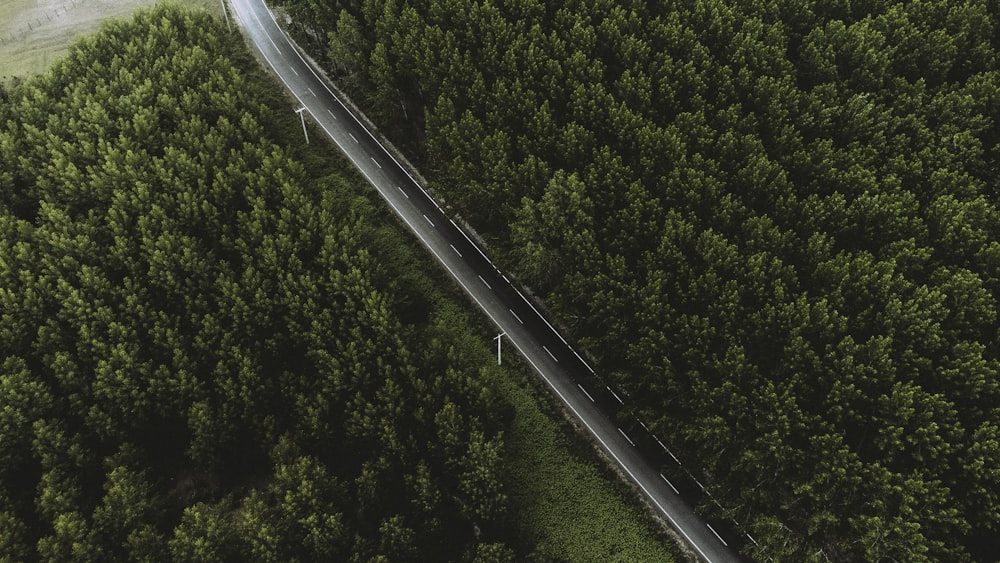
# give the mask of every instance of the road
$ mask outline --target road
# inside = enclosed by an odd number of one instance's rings
[[[272,14],[262,0],[228,0],[235,21],[303,108],[375,188],[436,259],[506,336],[569,410],[687,542],[690,548],[705,560],[715,563],[741,561],[711,527],[694,513],[662,475],[638,451],[629,435],[604,414],[597,403],[605,390],[587,389],[574,375],[594,371],[552,326],[531,302],[466,234],[436,203],[317,75],[277,24]],[[609,392],[620,402],[620,398],[609,388]]]

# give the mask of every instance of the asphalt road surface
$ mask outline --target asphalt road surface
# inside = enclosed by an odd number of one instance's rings
[[[608,418],[598,405],[598,396],[609,396],[603,389],[588,388],[573,376],[594,372],[515,285],[493,265],[489,258],[440,208],[421,187],[347,108],[310,66],[277,24],[271,12],[262,0],[230,0],[231,16],[304,109],[376,189],[436,259],[490,318],[538,373],[561,401],[687,542],[690,548],[705,560],[718,563],[741,561],[711,526],[693,512],[664,477],[636,449],[633,438]],[[606,389],[616,400],[622,401],[611,389]]]

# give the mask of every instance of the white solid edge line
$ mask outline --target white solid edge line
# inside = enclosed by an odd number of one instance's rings
[[[479,253],[491,266],[495,268],[491,260],[484,252],[468,235],[463,229],[459,228],[452,219],[452,223],[459,232],[465,237],[469,244],[475,248]]]
[[[608,453],[647,496],[652,503],[664,514],[676,530],[687,540],[691,547],[701,555],[707,562],[712,563],[712,561],[693,540],[674,518],[635,475],[628,466],[625,465],[621,459],[608,444],[596,431],[590,424],[568,400],[564,394],[546,377],[544,373],[524,351],[515,339],[511,338],[511,341],[521,354],[542,377],[549,386],[574,414]],[[398,215],[409,225],[411,229],[428,249],[449,272],[452,276],[473,299],[484,313],[485,312],[495,324],[502,329],[502,325],[494,318],[492,314],[466,285],[461,279],[430,245],[418,229],[416,229],[389,199],[386,200]],[[294,91],[281,76],[273,62],[261,50],[261,53],[276,72],[286,87],[301,103],[302,101]],[[346,154],[344,147],[338,143],[331,132],[321,125],[321,127],[342,151]],[[364,171],[359,169],[365,178],[374,186],[378,189],[378,186]],[[331,92],[329,93],[342,105],[344,104]],[[264,30],[265,35],[270,39],[269,34]],[[403,172],[408,174],[404,168]],[[301,53],[299,56],[301,60]]]
[[[596,375],[596,373],[590,365],[585,361],[583,357],[574,350],[573,351],[574,354],[580,361],[591,373],[592,374]]]
[[[687,533],[664,507],[651,493],[607,443],[595,430],[590,424],[568,400],[563,394],[544,374],[519,345],[516,340],[510,339],[522,355],[543,378],[549,386],[583,424],[608,453],[647,496],[652,503],[664,514],[673,526],[688,542],[690,546],[708,562],[712,563],[711,559]],[[491,314],[484,308],[485,313],[496,323]],[[482,307],[481,303],[473,296],[474,300]]]
[[[281,34],[292,50],[309,70],[317,81],[330,95],[354,120],[372,139],[398,167],[421,191],[428,199],[433,200],[426,191],[409,172],[367,128],[361,122],[358,118],[328,86],[325,81],[321,78],[298,50],[287,35],[282,32]],[[268,12],[276,27],[280,33],[280,28],[273,13],[264,1],[260,2]],[[264,28],[262,22],[260,27]]]
[[[515,338],[509,338],[509,340],[559,398],[609,454],[668,520],[679,533],[686,539],[690,546],[708,562],[712,563],[712,560],[688,534],[642,482],[636,476],[595,429],[580,413],[576,408],[545,374],[524,350]],[[484,305],[476,295],[434,249],[419,231],[413,228],[411,223],[411,228],[421,241],[445,268],[497,327],[503,330],[503,326]],[[406,223],[410,224],[406,217],[399,213],[393,204],[394,209]],[[371,182],[370,177],[365,177]]]
[[[263,30],[268,39],[274,47],[277,53],[280,55],[282,54],[280,49],[271,36],[264,27],[263,22],[261,22],[255,11],[251,9],[251,13],[260,25],[261,30]],[[267,8],[265,3],[265,8]]]
[[[558,332],[545,318],[524,294],[523,295],[519,289],[515,287],[515,290],[521,297],[532,309],[539,318],[548,326],[550,330],[554,333],[568,346],[566,342]]]
[[[670,522],[673,526],[687,541],[692,548],[708,562],[712,563],[712,560],[688,534],[675,519],[636,476],[607,443],[564,395],[525,352],[514,337],[509,339],[528,362],[562,401],[623,470]],[[441,262],[453,277],[497,326],[503,330],[502,326],[492,314],[447,264]],[[418,232],[418,236],[436,257],[440,258]]]

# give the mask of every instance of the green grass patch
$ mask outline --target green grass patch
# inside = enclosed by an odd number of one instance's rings
[[[494,378],[494,382],[515,408],[514,422],[506,435],[511,489],[511,507],[518,517],[517,527],[523,544],[533,544],[538,555],[569,561],[667,562],[684,559],[663,531],[655,527],[628,488],[617,480],[579,436],[572,434],[565,420],[552,406],[553,397],[539,397],[539,386],[523,380],[536,375],[524,372],[523,366],[520,374],[513,374],[508,369]]]
[[[158,0],[8,0],[0,3],[0,77],[17,77],[26,78],[46,71],[53,62],[65,54],[70,43],[79,36],[96,31],[105,19],[127,17],[139,8],[156,4]],[[222,16],[222,5],[220,0],[171,0],[176,4],[197,10],[207,10],[214,14]]]

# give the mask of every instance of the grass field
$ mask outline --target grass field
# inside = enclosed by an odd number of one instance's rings
[[[43,72],[59,57],[64,54],[69,44],[79,35],[96,31],[104,19],[127,16],[138,8],[155,4],[157,0],[0,0],[0,77],[26,77]],[[220,0],[171,0],[175,3],[197,9],[206,9],[221,15],[222,5]]]

